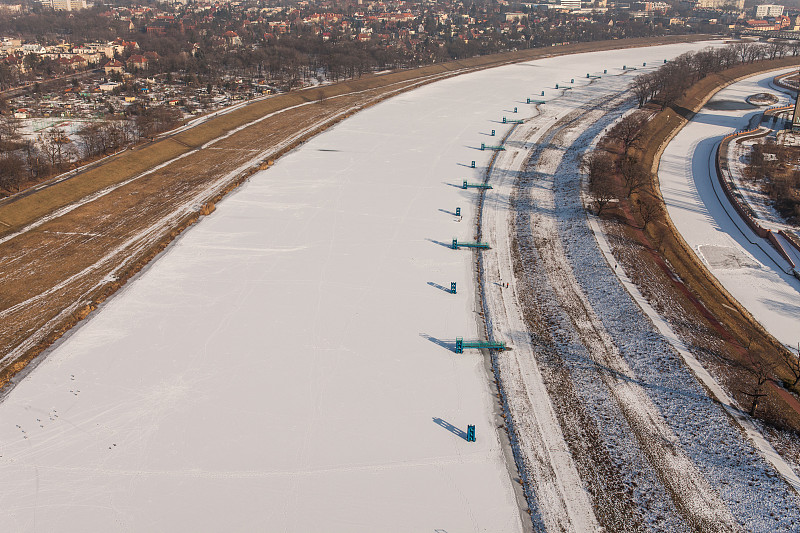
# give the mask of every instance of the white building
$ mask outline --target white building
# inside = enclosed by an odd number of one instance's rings
[[[559,0],[559,9],[568,9],[572,10],[581,8],[581,0]]]
[[[756,6],[755,11],[755,15],[756,19],[763,19],[769,17],[778,17],[783,15],[784,10],[784,6],[780,5],[768,4],[765,4]]]
[[[36,54],[44,54],[47,50],[42,46],[36,43],[27,43],[22,45],[22,50],[26,55],[31,53]]]
[[[744,10],[744,0],[699,0],[697,5],[699,8],[714,9],[721,9],[724,7],[732,7],[738,10]]]
[[[119,86],[120,84],[116,82],[107,82],[99,85],[100,90],[103,92],[111,92]]]
[[[85,9],[87,8],[87,4],[86,0],[41,0],[42,5],[45,6],[50,7],[55,10],[60,10],[69,11]]]

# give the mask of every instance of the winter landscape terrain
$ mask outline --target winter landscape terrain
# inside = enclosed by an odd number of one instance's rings
[[[635,73],[621,66],[651,66],[708,42],[558,57],[483,71],[442,81],[394,97],[345,120],[258,174],[176,242],[96,314],[43,357],[0,402],[0,528],[9,531],[524,531],[596,531],[600,526],[619,531],[792,531],[800,521],[797,497],[761,447],[754,445],[688,370],[672,339],[642,312],[599,245],[581,201],[580,158],[599,135],[634,104],[624,91]],[[478,350],[454,354],[456,336],[471,341],[488,336],[513,348],[495,354],[496,374]],[[481,253],[476,281],[474,251],[451,248],[451,242],[479,239],[492,247]],[[495,187],[483,196],[480,234],[476,233],[479,193],[460,184],[486,179]],[[476,442],[466,442],[466,424],[476,425]],[[504,152],[480,151],[481,144],[506,146]],[[502,405],[498,405],[496,379],[503,383]],[[503,416],[509,422],[510,446],[506,445]],[[683,214],[670,212],[679,228]]]
[[[800,309],[800,281],[791,275],[791,267],[766,240],[759,237],[738,217],[724,194],[716,176],[714,161],[717,146],[722,137],[737,130],[747,130],[753,119],[757,120],[764,110],[748,105],[744,98],[757,93],[770,92],[779,97],[779,105],[789,105],[793,99],[771,85],[775,72],[740,81],[718,92],[710,102],[712,108],[703,108],[669,144],[662,157],[658,175],[663,196],[670,216],[686,241],[721,283],[775,337],[786,345],[794,347],[798,341]]]
[[[516,128],[508,137],[507,150],[497,155],[491,175],[493,189],[487,198],[484,218],[493,248],[483,256],[487,280],[489,317],[496,339],[513,341],[514,351],[496,358],[506,386],[520,380],[531,390],[543,379],[577,469],[595,502],[597,520],[610,530],[737,531],[791,531],[797,519],[796,496],[785,482],[798,489],[800,480],[746,421],[733,424],[722,409],[708,398],[683,363],[689,364],[726,407],[731,401],[634,289],[621,286],[617,278],[624,278],[610,253],[601,251],[602,230],[596,222],[587,220],[581,197],[580,159],[601,134],[634,105],[621,91],[618,78],[604,78],[543,107],[542,116]],[[551,492],[538,488],[551,482],[548,474],[535,480],[536,468],[531,468],[543,529],[558,530],[557,504],[541,498]],[[507,392],[516,425],[548,398],[539,396],[526,405],[524,396]],[[490,280],[509,277],[514,270],[518,274],[510,290]],[[525,444],[526,431],[518,431],[523,457],[536,447]],[[529,415],[530,426],[544,428],[549,419]],[[537,373],[517,368],[534,359],[540,363]],[[534,334],[532,341],[519,333],[525,319]],[[757,495],[767,486],[772,498],[766,502]],[[561,530],[588,530],[574,524],[562,525]],[[748,431],[751,442],[741,440],[740,429]],[[731,406],[725,409],[738,418],[738,408]],[[517,234],[508,236],[509,223]],[[531,465],[542,462],[534,455]]]

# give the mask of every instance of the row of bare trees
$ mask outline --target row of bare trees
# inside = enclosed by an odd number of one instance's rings
[[[158,133],[169,130],[177,125],[181,117],[180,113],[177,109],[165,106],[160,106],[151,108],[142,108],[132,120],[125,118],[90,123],[78,131],[77,135],[80,141],[81,156],[86,159],[109,154],[139,140],[151,138]]]
[[[675,103],[689,87],[706,76],[740,64],[752,63],[760,60],[781,58],[789,54],[795,56],[800,55],[800,43],[786,44],[782,42],[764,43],[738,43],[718,48],[708,48],[695,52],[687,52],[665,64],[657,70],[637,76],[632,83],[631,88],[640,108],[650,101],[657,101],[663,110]]]
[[[129,120],[111,120],[99,123],[90,123],[76,132],[80,140],[82,154],[84,158],[89,158],[110,153],[131,142],[135,136],[135,127]]]
[[[650,172],[642,165],[632,149],[639,146],[645,128],[650,117],[648,113],[641,111],[636,111],[627,115],[607,133],[605,148],[598,149],[589,154],[584,161],[584,170],[588,176],[595,207],[599,216],[609,204],[619,201],[623,198],[628,199],[645,188],[651,178]],[[638,198],[635,205],[643,222],[643,230],[654,221],[659,212],[657,203]],[[609,150],[616,146],[620,151],[616,154]]]
[[[167,106],[137,109],[137,114],[130,117],[119,117],[104,121],[88,123],[71,137],[63,129],[56,127],[50,128],[37,135],[34,139],[22,137],[19,133],[19,121],[8,115],[0,115],[0,193],[11,194],[17,192],[27,183],[36,183],[66,169],[71,165],[113,153],[124,147],[173,128],[180,122],[181,114],[177,108]]]

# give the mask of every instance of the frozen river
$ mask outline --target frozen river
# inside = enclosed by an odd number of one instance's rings
[[[462,180],[478,181],[491,154],[475,148],[506,132],[502,117],[524,118],[534,113],[524,98],[555,97],[555,83],[587,83],[586,72],[622,75],[621,65],[650,64],[705,45],[697,43],[559,57],[489,70],[442,81],[390,99],[352,117],[301,146],[235,192],[46,357],[0,404],[0,529],[7,531],[435,531],[521,531],[525,515],[520,513],[500,439],[494,386],[478,351],[456,356],[451,349],[455,337],[478,338],[472,253],[449,249],[451,239],[472,240],[475,191],[459,189]],[[477,425],[477,442],[464,440],[467,423]],[[453,216],[459,206],[464,219]]]

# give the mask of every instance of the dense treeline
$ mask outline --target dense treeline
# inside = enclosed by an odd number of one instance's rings
[[[22,14],[3,14],[0,18],[0,35],[7,36],[17,36],[33,42],[41,43],[56,42],[60,39],[66,39],[72,42],[80,42],[112,40],[120,35],[124,35],[127,25],[125,21],[116,20],[99,15],[108,8],[100,5],[79,11],[73,11],[68,15],[63,12],[50,9],[37,4],[32,4],[28,7],[33,11]]]
[[[136,18],[135,31],[129,31],[129,21],[109,16],[108,6],[100,6],[66,15],[38,7],[32,12],[19,15],[0,15],[0,34],[18,37],[42,44],[54,44],[64,40],[77,44],[95,41],[108,41],[118,37],[140,43],[140,50],[126,50],[119,59],[144,51],[155,51],[161,58],[148,67],[148,73],[174,73],[202,86],[215,85],[228,76],[264,76],[283,89],[289,89],[314,76],[335,80],[359,76],[369,71],[413,67],[443,61],[460,59],[514,49],[551,46],[555,44],[635,37],[659,36],[668,32],[664,27],[626,19],[613,20],[610,15],[597,15],[597,20],[576,20],[576,16],[548,11],[531,11],[509,32],[501,31],[500,23],[505,23],[505,14],[498,12],[482,15],[480,6],[473,3],[456,9],[457,13],[485,19],[479,25],[456,25],[449,21],[439,22],[431,13],[424,13],[415,19],[388,26],[386,22],[369,24],[372,40],[360,41],[331,27],[324,38],[315,27],[303,24],[299,19],[300,14],[289,16],[288,33],[274,34],[266,22],[242,21],[248,16],[229,7],[189,14],[187,23],[164,25],[159,32],[148,33],[143,30],[154,20],[151,12]],[[47,78],[60,73],[55,62],[29,55],[26,73],[0,63],[0,89],[14,87],[40,76]],[[241,46],[232,47],[221,37],[228,30],[236,31],[241,39]],[[421,26],[425,31],[411,36],[399,37],[406,30],[417,30]],[[684,32],[686,28],[670,28],[669,33]]]

